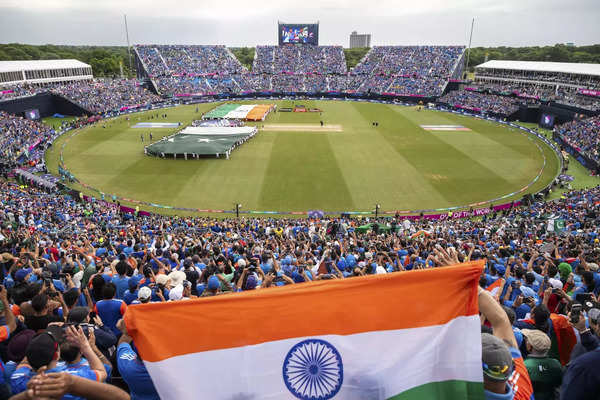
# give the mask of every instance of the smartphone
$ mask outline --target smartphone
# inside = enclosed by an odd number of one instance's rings
[[[579,321],[582,309],[583,308],[581,304],[574,304],[571,309],[571,313],[570,322],[572,323],[576,323]]]

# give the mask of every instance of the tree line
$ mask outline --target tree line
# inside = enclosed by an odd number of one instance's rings
[[[103,77],[120,77],[120,65],[122,64],[124,76],[132,77],[136,73],[129,68],[129,61],[126,46],[78,46],[56,45],[34,45],[11,43],[9,44],[0,44],[0,60],[33,60],[56,59],[76,59],[88,64],[92,67],[94,76]],[[584,46],[571,46],[563,44],[557,44],[553,46],[513,47],[476,47],[471,49],[469,67],[472,72],[474,66],[482,63],[486,60],[550,61],[557,62],[590,63],[600,63],[600,44]],[[255,52],[255,47],[230,48],[232,52],[245,67],[251,70]],[[344,49],[348,69],[353,68],[364,56],[370,48],[354,48],[352,49]]]

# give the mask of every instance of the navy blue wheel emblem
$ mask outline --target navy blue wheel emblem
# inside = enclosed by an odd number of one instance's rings
[[[286,356],[283,365],[283,378],[287,388],[297,398],[303,400],[327,400],[333,398],[339,391],[343,382],[343,366],[340,354],[330,343],[320,339],[309,339],[298,343],[292,347]]]

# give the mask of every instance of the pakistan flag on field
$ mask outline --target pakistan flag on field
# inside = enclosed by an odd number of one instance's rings
[[[546,217],[547,221],[547,228],[546,228],[548,232],[554,232],[559,233],[565,230],[565,223],[564,219],[560,218],[554,214],[553,214]]]

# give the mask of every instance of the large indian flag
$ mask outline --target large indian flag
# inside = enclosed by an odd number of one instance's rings
[[[130,306],[125,315],[126,324],[162,399],[401,399],[483,399],[480,326],[476,291],[483,263],[468,263],[457,266],[339,280],[323,281],[180,302]]]

